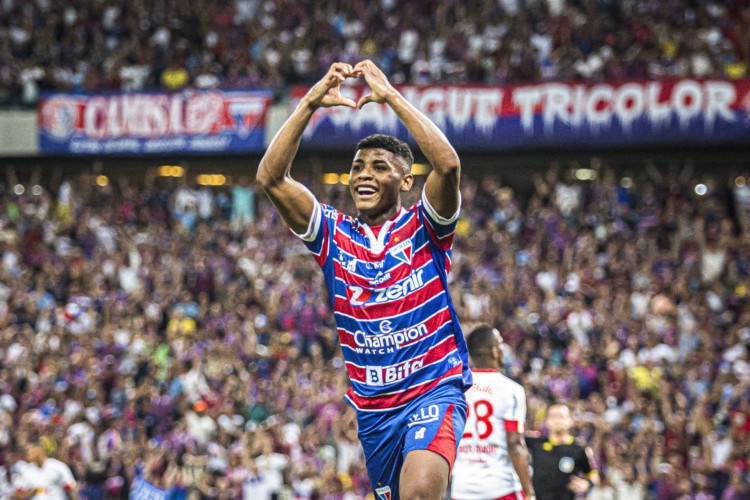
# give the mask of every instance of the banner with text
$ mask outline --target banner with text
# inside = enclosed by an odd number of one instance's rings
[[[475,86],[404,86],[399,88],[404,97],[432,119],[445,133],[456,148],[465,151],[497,151],[530,148],[566,148],[656,146],[687,144],[700,145],[750,143],[750,80],[731,81],[682,79],[676,80],[590,84],[549,83],[495,87]],[[371,103],[358,110],[342,107],[318,109],[303,137],[303,145],[313,148],[351,147],[360,139],[372,133],[387,133],[406,140],[408,133],[388,105]],[[366,88],[345,86],[340,90],[343,96],[357,100],[370,91]],[[308,89],[296,86],[291,104],[296,105]]]
[[[177,153],[252,152],[262,151],[264,147],[266,114],[271,103],[272,93],[263,91],[244,92],[202,91],[187,91],[173,94],[143,93],[107,94],[49,94],[40,99],[38,113],[40,152],[58,154],[123,155]]]

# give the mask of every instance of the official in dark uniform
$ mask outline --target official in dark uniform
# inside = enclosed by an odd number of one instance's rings
[[[527,436],[526,440],[529,453],[532,459],[533,485],[538,500],[573,500],[576,494],[585,494],[595,485],[599,483],[598,473],[592,462],[590,449],[578,444],[570,432],[573,426],[573,421],[568,405],[557,403],[548,406],[545,422],[549,436]]]

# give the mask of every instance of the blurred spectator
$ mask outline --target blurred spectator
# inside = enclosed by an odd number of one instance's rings
[[[237,230],[244,228],[248,224],[254,223],[255,215],[255,192],[252,187],[247,176],[241,176],[237,185],[232,188],[232,213],[231,217],[233,227]]]
[[[248,182],[215,190],[148,174],[142,187],[114,182],[99,188],[88,174],[62,177],[51,192],[14,194],[7,185],[0,190],[0,496],[26,473],[23,452],[36,442],[71,469],[82,498],[122,496],[133,490],[212,498],[365,498],[369,489],[352,411],[341,401],[348,383],[321,275],[296,238],[288,234],[265,198],[255,201]],[[485,320],[504,332],[507,369],[528,391],[529,428],[539,428],[547,402],[561,397],[570,402],[582,437],[591,445],[604,481],[598,498],[747,498],[750,475],[750,293],[750,239],[742,185],[736,176],[694,179],[690,173],[645,169],[638,176],[618,175],[597,162],[595,181],[574,181],[559,164],[535,179],[533,192],[523,197],[497,177],[465,178],[450,286],[464,329]],[[308,182],[323,200],[352,209],[346,186]],[[709,187],[703,198],[693,192],[698,179]]]
[[[278,0],[195,0],[188,3],[168,2],[154,6],[144,0],[29,2],[9,0],[0,4],[0,99],[10,104],[34,104],[41,90],[138,90],[157,87],[172,91],[191,86],[197,88],[280,88],[288,84],[311,83],[336,60],[354,62],[366,57],[374,59],[393,83],[499,83],[547,80],[601,81],[605,79],[689,77],[737,79],[747,77],[750,53],[749,4],[743,1],[635,0],[626,2],[570,0],[522,1],[477,0],[441,3],[408,0],[323,2]]]

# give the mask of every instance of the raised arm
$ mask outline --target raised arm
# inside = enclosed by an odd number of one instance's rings
[[[340,84],[348,77],[353,76],[353,68],[347,63],[334,63],[326,74],[303,98],[298,106],[273,139],[260,163],[256,179],[289,227],[296,233],[304,233],[307,229],[314,209],[315,199],[312,193],[303,185],[293,179],[290,174],[292,163],[296,155],[303,132],[316,109],[320,107],[329,107],[341,105],[356,108],[355,102],[340,95]]]
[[[414,138],[433,169],[428,176],[425,186],[425,193],[430,204],[440,216],[449,219],[455,215],[459,207],[459,194],[460,162],[457,154],[441,130],[428,118],[404,98],[390,83],[382,71],[371,61],[366,60],[357,64],[354,68],[355,75],[363,75],[372,92],[359,100],[358,107],[360,108],[369,102],[388,103]]]

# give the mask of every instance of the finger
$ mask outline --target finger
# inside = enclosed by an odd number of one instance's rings
[[[318,92],[322,91],[324,92],[333,87],[340,85],[342,77],[336,73],[332,73],[327,75],[310,90],[310,92]]]
[[[369,95],[364,96],[359,100],[357,104],[357,108],[360,109],[366,104],[370,102],[373,102],[374,100],[371,94],[367,94]]]
[[[346,77],[338,73],[332,73],[329,78],[328,81],[328,86],[329,88],[340,85],[344,80],[345,82]]]
[[[332,75],[342,78],[346,78],[346,74],[345,69],[341,67],[336,67],[338,68],[332,68],[329,74]]]
[[[337,105],[341,105],[349,107],[355,109],[357,108],[357,104],[351,99],[345,98],[338,98],[336,102]]]
[[[380,71],[379,67],[371,60],[367,59],[368,60],[363,61],[364,65],[372,72],[376,73]]]
[[[336,62],[331,65],[331,67],[329,71],[334,72],[341,72],[344,68],[346,63]]]
[[[351,65],[346,63],[337,62],[332,65],[331,70],[337,73],[341,74],[346,77],[351,76],[353,69]]]

